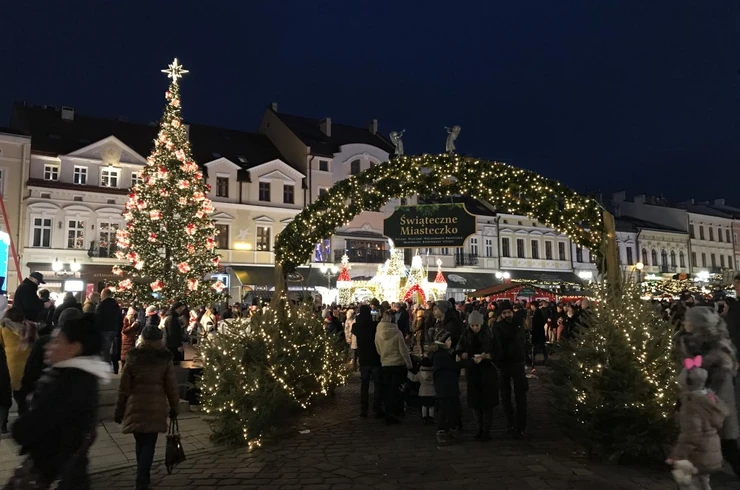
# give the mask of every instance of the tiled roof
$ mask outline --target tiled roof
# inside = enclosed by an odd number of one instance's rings
[[[310,147],[313,154],[325,156],[331,156],[340,151],[339,147],[348,144],[365,144],[378,147],[389,153],[393,153],[394,147],[388,140],[378,133],[373,134],[368,129],[331,122],[331,137],[322,133],[320,120],[282,113],[275,112],[276,116],[305,144]]]
[[[686,231],[656,223],[628,216],[615,217],[616,230],[624,232],[637,232],[642,229],[680,233],[686,233]]]
[[[113,135],[145,158],[150,154],[158,129],[158,124],[142,124],[87,116],[75,113],[73,120],[69,121],[61,119],[61,113],[57,108],[16,104],[11,119],[11,126],[14,131],[32,136],[32,151],[57,155],[67,154]],[[286,161],[277,149],[265,135],[243,131],[196,124],[190,124],[190,139],[195,160],[201,165],[221,157],[228,159],[246,170],[257,165],[277,159]]]
[[[706,204],[680,203],[676,205],[677,208],[686,210],[688,212],[696,214],[700,214],[724,218],[732,218],[732,215],[722,211],[713,208]]]
[[[735,219],[740,219],[740,208],[738,208],[726,205],[712,205],[711,207],[723,213],[731,215]]]

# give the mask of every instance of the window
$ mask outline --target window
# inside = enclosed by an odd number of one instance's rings
[[[715,253],[711,253],[711,257],[710,255],[711,261],[711,267],[714,268],[716,267],[716,257]]]
[[[350,165],[350,174],[352,175],[356,175],[360,173],[361,171],[361,163],[359,159],[352,161]]]
[[[695,238],[695,229],[693,224],[690,224],[689,229],[690,238]]]
[[[717,229],[718,241],[721,242],[723,241],[723,236],[721,228],[719,228]]]
[[[319,197],[323,195],[328,192],[328,189],[326,188],[318,188],[318,195]]]
[[[283,188],[283,202],[287,204],[294,204],[294,186],[292,185],[284,185]]]
[[[578,263],[582,263],[583,261],[583,249],[581,246],[577,246],[576,249],[576,260]]]
[[[633,249],[631,246],[627,246],[626,249],[626,254],[627,264],[630,265],[634,265]]]
[[[117,188],[119,179],[119,169],[103,168],[101,175],[101,185],[105,187],[110,187]]]
[[[696,252],[692,252],[691,255],[691,260],[693,268],[698,266],[697,261],[697,256]]]
[[[517,257],[520,258],[525,258],[525,244],[524,239],[517,239]]]
[[[87,184],[87,178],[88,168],[80,166],[74,166],[73,181],[74,184],[83,185]]]
[[[131,177],[131,187],[134,187],[139,184],[143,183],[143,179],[140,173],[136,172],[132,172]]]
[[[699,228],[700,235],[700,239],[703,240],[705,239],[704,227],[700,225]]]
[[[670,253],[671,265],[673,268],[677,267],[676,256],[675,250],[672,250]]]
[[[225,250],[229,249],[229,224],[215,224],[215,228],[218,233],[216,236],[216,248],[220,249]]]
[[[107,199],[106,202],[108,204],[116,204],[116,200],[114,199]]]
[[[406,206],[408,203],[407,198],[403,197],[400,200],[400,205],[402,206]]]
[[[228,177],[216,177],[216,197],[223,197],[227,198],[229,194],[229,181]]]
[[[709,234],[709,239],[710,241],[714,241],[714,230],[711,226],[708,228]]]
[[[720,267],[723,268],[725,267],[725,257],[721,255],[720,256]]]
[[[493,257],[493,247],[492,240],[486,237],[485,242],[485,251],[486,257]]]
[[[644,247],[642,250],[642,261],[644,266],[649,266],[648,257],[647,251]]]
[[[470,251],[471,255],[476,256],[478,256],[479,249],[478,246],[478,238],[474,237],[470,239]]]
[[[706,259],[706,253],[702,253],[701,255],[702,263],[702,267],[706,267],[707,262]]]
[[[73,201],[80,202],[84,201],[83,200],[83,196],[73,196]]]
[[[501,241],[501,253],[503,257],[509,257],[511,256],[510,251],[510,242],[509,238],[502,238]]]
[[[658,266],[658,257],[656,249],[653,248],[651,251],[651,258],[652,260],[651,265],[654,266]]]
[[[256,243],[256,251],[270,251],[270,228],[265,226],[257,226]]]
[[[726,238],[726,242],[730,243],[732,242],[730,234],[730,230],[728,229],[726,229],[725,232]]]
[[[270,188],[271,186],[270,182],[259,182],[259,195],[258,199],[260,201],[271,202],[270,192]]]
[[[112,257],[114,254],[117,247],[116,242],[116,233],[119,228],[119,224],[115,222],[99,222],[98,229],[98,246],[101,257]]]
[[[685,262],[685,255],[683,251],[680,251],[679,254],[679,264],[681,268],[682,268],[686,267]]]
[[[51,198],[51,194],[50,193],[46,193],[42,192],[41,194],[40,192],[40,197],[45,199],[49,199]]]
[[[44,165],[44,180],[55,181],[59,179],[59,165]]]
[[[733,261],[732,256],[728,255],[728,259],[727,264],[728,268],[732,268]]]
[[[49,218],[34,218],[33,223],[33,232],[32,247],[50,247],[51,243],[51,236],[52,220]]]
[[[552,242],[550,241],[546,241],[545,244],[545,256],[546,260],[552,260],[553,258],[553,253]]]
[[[441,248],[441,255],[450,255],[449,248],[445,247]]]
[[[539,259],[539,245],[537,240],[532,240],[531,243],[531,257],[534,259]]]
[[[559,255],[559,260],[564,261],[566,260],[566,247],[564,242],[560,242],[558,243]]]
[[[666,250],[662,248],[661,253],[661,265],[663,268],[667,268],[668,264],[668,255]]]
[[[85,222],[78,220],[68,220],[67,235],[67,248],[74,249],[85,249],[84,236],[84,228]]]
[[[319,160],[318,165],[318,169],[321,171],[328,172],[329,170],[329,162],[326,160]]]

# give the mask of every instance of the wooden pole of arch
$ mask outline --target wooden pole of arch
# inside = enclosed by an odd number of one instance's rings
[[[606,264],[606,275],[607,283],[612,286],[616,286],[621,280],[619,268],[618,253],[618,249],[616,241],[616,228],[614,216],[608,210],[603,210],[603,216],[604,230],[606,241],[605,260]]]
[[[287,292],[286,284],[286,280],[285,273],[283,269],[282,264],[276,262],[275,267],[275,276],[274,293],[271,299],[270,306],[272,308],[277,308],[280,304],[281,297]]]

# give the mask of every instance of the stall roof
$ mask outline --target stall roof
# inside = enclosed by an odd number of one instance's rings
[[[551,291],[524,283],[520,283],[512,282],[513,283],[496,285],[474,291],[466,295],[470,297],[482,297],[502,295],[515,289],[520,289],[527,288],[532,289],[535,293],[540,293],[544,296],[552,297],[556,295]]]

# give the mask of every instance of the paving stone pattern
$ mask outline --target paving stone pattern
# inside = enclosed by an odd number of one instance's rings
[[[204,490],[293,489],[297,490],[346,489],[390,490],[399,489],[489,489],[512,490],[561,489],[584,490],[674,490],[676,486],[667,471],[595,465],[587,461],[578,446],[564,438],[549,415],[541,380],[531,380],[529,437],[524,440],[512,440],[503,433],[504,421],[500,406],[496,411],[493,439],[489,444],[472,441],[472,421],[466,411],[464,442],[447,446],[436,445],[434,427],[423,426],[418,411],[412,409],[398,426],[386,426],[382,420],[358,418],[359,380],[353,377],[350,385],[339,390],[331,402],[315,408],[287,431],[251,454],[243,448],[225,448],[192,455],[169,476],[161,465],[155,465],[152,484],[155,490],[185,489]],[[95,474],[92,488],[99,490],[134,488],[134,468],[126,468]],[[733,483],[712,485],[717,490],[740,489]],[[298,430],[311,430],[301,435]]]

